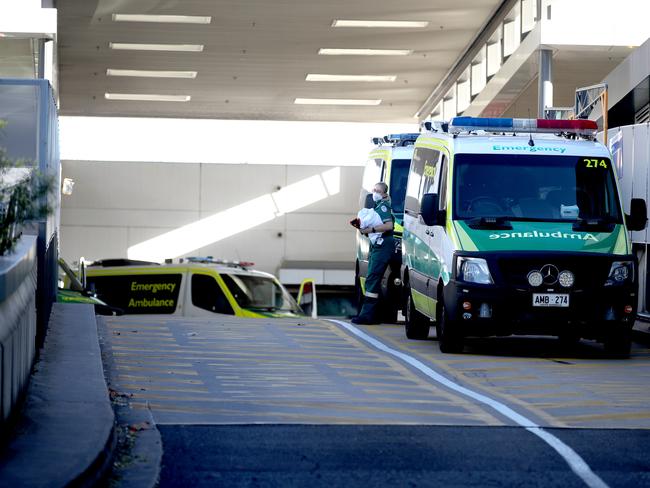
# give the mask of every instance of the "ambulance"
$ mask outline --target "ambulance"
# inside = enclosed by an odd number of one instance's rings
[[[375,184],[379,182],[385,182],[388,186],[388,192],[391,199],[393,213],[396,219],[394,229],[395,252],[382,282],[382,289],[380,303],[380,319],[385,322],[395,322],[400,306],[402,293],[400,274],[402,254],[401,247],[402,228],[407,177],[413,151],[413,145],[420,133],[406,133],[402,134],[390,134],[383,137],[376,137],[371,140],[376,147],[371,151],[364,169],[359,199],[359,208],[373,208],[372,191]],[[359,310],[362,302],[368,267],[368,261],[370,242],[368,236],[357,233],[356,240],[355,287]]]
[[[221,314],[253,318],[291,318],[304,316],[303,311],[280,282],[271,274],[251,269],[254,263],[225,261],[206,257],[190,257],[163,264],[122,259],[112,259],[96,261],[88,265],[85,272],[86,287],[100,299],[112,306],[123,310],[124,314],[166,314],[190,317],[208,317]]]
[[[426,130],[417,139],[409,172],[405,202],[402,275],[405,291],[404,307],[406,336],[412,339],[427,338],[432,321],[435,325],[441,352],[462,353],[466,336],[551,335],[571,343],[585,337],[601,341],[611,356],[628,357],[637,302],[637,264],[627,231],[646,228],[646,201],[633,198],[629,215],[624,215],[609,151],[594,139],[597,127],[594,121],[457,117],[440,130]]]

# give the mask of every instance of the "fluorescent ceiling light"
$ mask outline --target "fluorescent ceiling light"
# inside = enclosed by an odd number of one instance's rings
[[[112,20],[118,22],[143,22],[166,23],[179,23],[202,24],[211,24],[211,16],[195,16],[173,15],[155,15],[133,14],[112,14]]]
[[[308,74],[306,77],[306,81],[344,82],[394,82],[396,79],[396,75],[340,75],[318,74]]]
[[[318,54],[323,55],[387,55],[385,56],[391,55],[396,56],[403,55],[403,56],[411,54],[413,50],[387,49],[350,49],[328,48],[321,48]]]
[[[429,25],[429,21],[382,21],[360,20],[334,20],[331,27],[357,27],[380,28],[423,28]]]
[[[194,79],[197,75],[197,71],[170,71],[148,70],[137,70],[115,69],[108,68],[106,72],[107,76],[139,77],[164,78],[185,78]]]
[[[294,104],[317,105],[352,105],[371,106],[375,106],[380,104],[382,100],[362,99],[333,99],[311,98],[296,98]]]
[[[170,95],[148,94],[112,93],[105,93],[105,98],[108,100],[140,101],[150,101],[173,102],[189,102],[192,96],[186,95]]]
[[[157,51],[169,51],[192,52],[199,52],[203,51],[204,45],[186,44],[151,44],[129,43],[114,43],[112,42],[108,44],[110,48],[116,50],[134,50]]]

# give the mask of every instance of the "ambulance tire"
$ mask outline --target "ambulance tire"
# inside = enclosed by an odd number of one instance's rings
[[[430,319],[416,309],[416,308],[412,298],[410,286],[407,284],[405,287],[406,293],[404,310],[405,320],[405,334],[408,339],[421,340],[427,339],[429,335],[430,325]]]
[[[357,271],[355,275],[355,290],[357,310],[357,314],[358,316],[361,312],[362,307],[363,303],[363,295],[358,268]]]
[[[578,333],[574,332],[564,332],[558,335],[558,340],[561,348],[569,351],[573,349],[577,346],[581,339],[581,337]]]
[[[397,322],[398,309],[394,305],[393,300],[388,297],[383,300],[383,304],[380,310],[380,317],[381,323],[391,323],[393,324]]]
[[[604,348],[606,353],[609,357],[621,359],[629,358],[631,350],[632,337],[631,330],[626,326],[621,326],[621,330],[611,333],[604,339]]]
[[[388,276],[385,296],[380,297],[379,308],[379,314],[382,323],[396,323],[399,311],[400,297],[401,299],[399,289],[390,286],[394,279],[392,276]],[[387,271],[390,272],[390,267]]]
[[[436,324],[436,329],[440,351],[444,353],[462,353],[464,348],[463,338],[458,322],[450,320],[444,303],[441,299],[438,303],[439,312]]]

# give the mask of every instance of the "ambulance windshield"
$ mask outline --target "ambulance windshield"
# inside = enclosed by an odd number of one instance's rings
[[[545,221],[574,221],[592,220],[609,223],[623,223],[610,159],[594,157],[528,155],[458,154],[455,159],[454,186],[454,217],[458,219],[473,219],[479,217],[504,217],[510,220]]]
[[[261,276],[233,274],[222,274],[221,276],[229,290],[233,295],[239,306],[246,309],[268,311],[272,312],[279,311],[300,313],[299,308],[296,303],[287,291],[273,279],[269,277]]]
[[[392,209],[394,214],[399,214],[400,218],[404,211],[404,203],[410,164],[410,160],[406,159],[397,159],[392,161],[389,185],[389,191],[391,198]]]

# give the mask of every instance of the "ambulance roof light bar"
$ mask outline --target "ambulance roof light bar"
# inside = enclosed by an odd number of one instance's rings
[[[404,145],[408,142],[414,142],[420,134],[418,133],[405,133],[401,134],[389,134],[385,136],[381,137],[373,137],[372,140],[373,144],[378,145],[385,143],[391,143],[397,145]]]
[[[183,261],[183,259],[191,263],[214,264],[218,264],[230,267],[238,267],[244,269],[254,266],[254,262],[244,261],[231,261],[220,259],[215,259],[211,256],[202,257],[198,256],[190,256],[192,257],[181,258],[181,264]]]
[[[422,124],[425,130],[430,131],[439,132],[437,131],[444,132],[448,132],[449,128],[449,123],[444,121],[434,120],[436,121],[424,121]]]
[[[517,132],[550,133],[568,132],[589,135],[595,135],[598,129],[596,121],[581,119],[570,120],[552,119],[533,119],[511,118],[492,118],[470,117],[454,117],[450,124],[450,131],[454,132],[482,130],[488,132]]]

